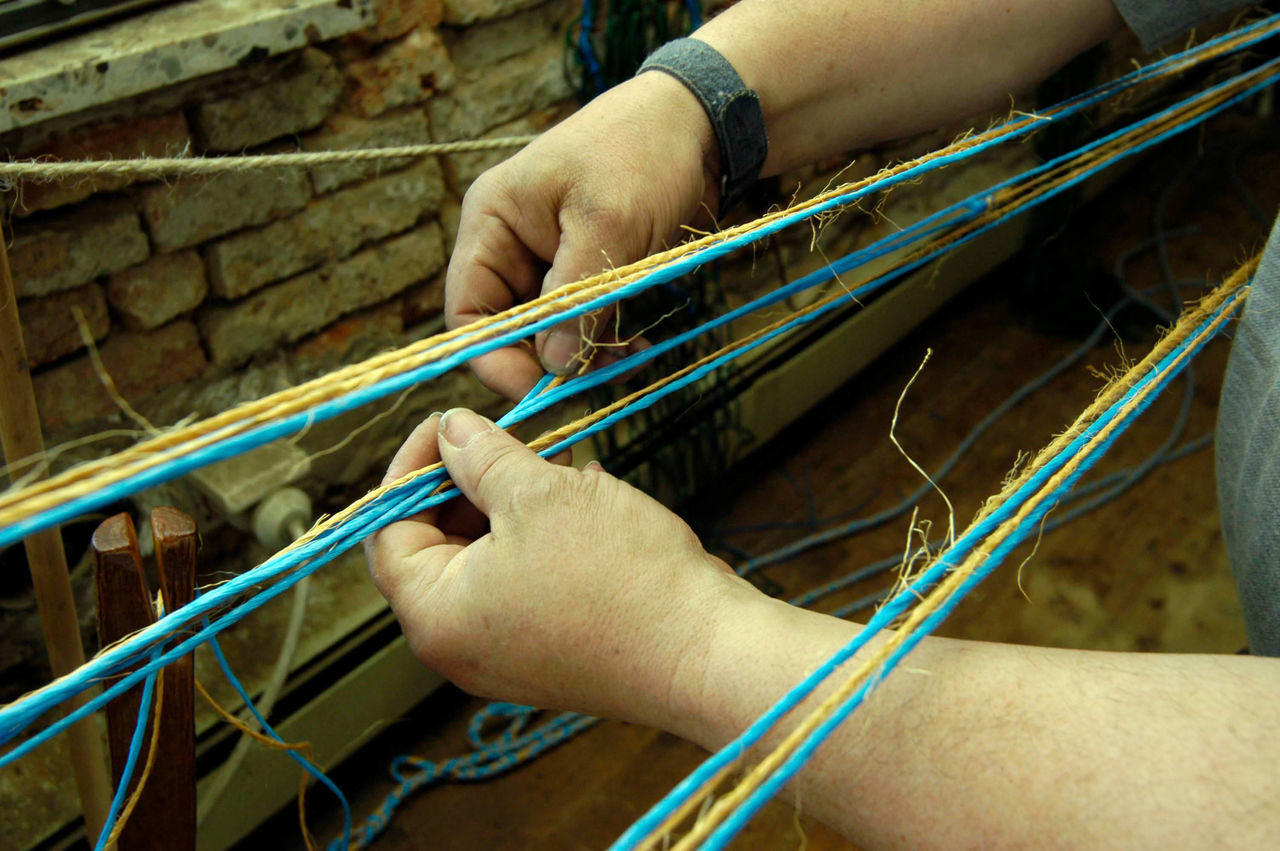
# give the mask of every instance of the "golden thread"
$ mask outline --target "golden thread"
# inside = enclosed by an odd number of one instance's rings
[[[7,525],[238,434],[265,422],[280,419],[363,387],[451,355],[466,346],[560,313],[628,284],[650,270],[826,202],[838,196],[884,180],[938,158],[953,155],[1020,130],[1053,116],[1056,110],[1048,110],[1040,115],[1028,116],[978,134],[963,137],[938,150],[820,194],[811,199],[739,226],[685,243],[623,267],[594,275],[463,327],[438,334],[192,424],[165,432],[113,456],[81,465],[37,483],[0,493],[0,525]],[[1169,76],[1232,49],[1234,40],[1229,40],[1203,56],[1187,58],[1160,71],[1153,79]],[[1047,174],[1028,185],[1033,188],[1053,179]],[[1005,190],[1013,195],[1026,190],[1028,186]],[[1117,149],[1115,143],[1098,150]]]

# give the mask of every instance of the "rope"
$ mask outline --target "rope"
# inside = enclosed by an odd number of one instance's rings
[[[107,176],[146,179],[210,176],[228,173],[283,168],[312,168],[326,165],[384,161],[425,156],[522,148],[536,139],[534,135],[518,136],[387,147],[324,151],[206,157],[167,157],[109,160],[54,161],[40,159],[0,162],[0,180],[44,182]]]
[[[885,170],[872,177],[828,191],[811,200],[738,227],[692,241],[620,269],[596,275],[464,328],[438,335],[183,428],[174,429],[109,458],[79,466],[40,483],[0,494],[0,546],[200,467],[252,449],[314,423],[438,375],[470,358],[671,280],[704,263],[762,239],[790,225],[848,206],[874,191],[882,191],[936,169],[968,159],[993,146],[1020,137],[1049,122],[1060,121],[1139,84],[1181,72],[1200,63],[1245,48],[1280,31],[1280,15],[1265,20],[1133,72],[1035,116],[1019,116],[992,129],[958,140],[937,152]]]
[[[170,641],[174,633],[217,611],[206,627],[124,677],[118,685],[121,689],[153,669],[177,658],[280,593],[382,525],[453,497],[455,491],[436,492],[443,480],[438,471],[416,473],[373,493],[317,526],[308,536],[260,566],[220,586],[127,640],[101,653],[83,667],[0,710],[0,740],[7,741],[47,709],[86,688],[89,683],[140,662],[153,645]],[[1122,134],[1087,147],[1089,165],[1055,161],[1045,165],[1059,183],[1055,186],[1036,173],[1029,182],[1033,188],[1022,197],[1003,185],[986,194],[984,203],[992,208],[974,218],[975,205],[972,200],[923,223],[916,235],[934,233],[958,209],[968,223],[853,294],[866,293],[918,268],[930,259],[973,238],[1015,214],[1088,177],[1091,173],[1231,105],[1268,81],[1269,67],[1264,66],[1214,88],[1171,112],[1183,123],[1169,128],[1165,112],[1136,126],[1130,139]],[[848,302],[843,290],[726,348],[719,356],[694,364],[531,444],[552,455],[689,384],[696,382],[718,366]],[[629,360],[569,382],[520,406],[531,412],[573,390],[612,377],[611,370],[628,370],[645,361],[643,352]],[[59,725],[79,717],[74,713],[15,748],[15,754],[58,732]],[[109,689],[77,711],[87,714],[120,692]],[[841,266],[840,260],[824,273],[836,274]],[[250,599],[235,602],[245,592],[252,592]],[[1124,147],[1139,138],[1141,145]]]

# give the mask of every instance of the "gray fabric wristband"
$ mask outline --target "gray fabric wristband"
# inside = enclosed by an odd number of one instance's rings
[[[710,119],[719,147],[721,179],[720,213],[737,204],[758,177],[767,155],[768,143],[758,94],[746,86],[728,60],[711,46],[697,39],[681,38],[661,46],[644,61],[637,74],[655,70],[665,72],[680,81],[697,97]]]

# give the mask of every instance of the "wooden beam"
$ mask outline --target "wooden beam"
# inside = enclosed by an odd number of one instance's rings
[[[45,449],[33,391],[4,235],[0,230],[0,437],[7,462],[41,457]],[[85,657],[65,553],[57,527],[28,536],[24,541],[46,648],[54,677],[61,677],[83,664]],[[96,837],[102,829],[110,803],[111,791],[99,729],[90,717],[67,730],[74,778],[89,835]],[[67,703],[67,712],[77,708],[92,696],[89,692]]]

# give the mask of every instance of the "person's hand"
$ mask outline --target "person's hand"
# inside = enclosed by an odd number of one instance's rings
[[[372,579],[389,601],[417,658],[470,693],[549,708],[573,709],[671,729],[680,696],[696,688],[722,612],[733,602],[759,594],[704,550],[691,529],[667,508],[592,464],[581,470],[551,465],[484,418],[463,408],[423,422],[399,451],[387,472],[387,482],[441,459],[465,498],[388,526],[365,542]]]
[[[470,188],[462,204],[458,234],[446,278],[445,315],[449,328],[456,328],[605,269],[629,264],[680,240],[680,226],[693,220],[704,206],[713,210],[718,194],[712,174],[718,169],[718,153],[711,126],[699,102],[681,83],[663,73],[648,72],[606,92],[512,158],[484,173]],[[568,322],[537,337],[537,356],[522,347],[507,347],[471,362],[483,384],[514,401],[522,398],[546,370],[562,374],[579,368],[590,355],[590,340],[607,346],[617,342],[609,310]],[[605,348],[592,365],[601,366],[624,352]]]

